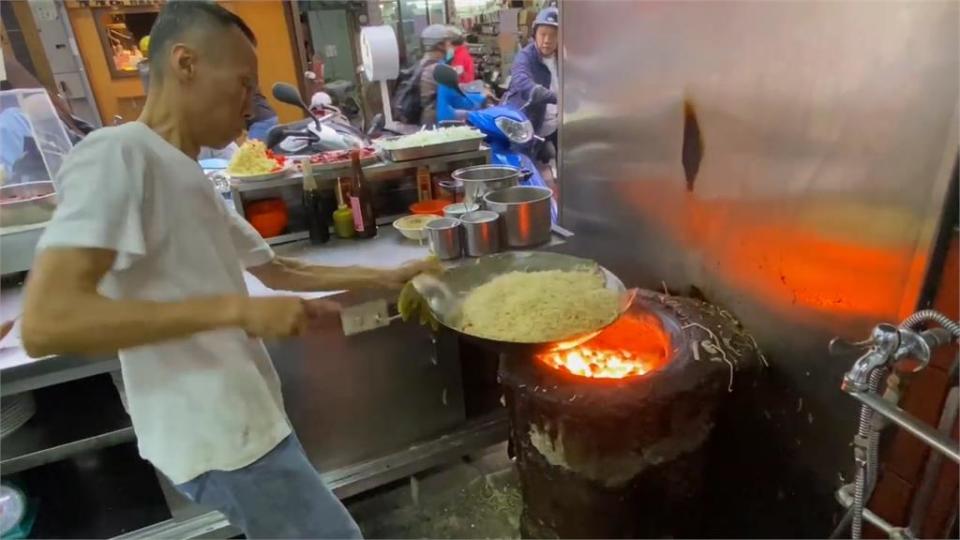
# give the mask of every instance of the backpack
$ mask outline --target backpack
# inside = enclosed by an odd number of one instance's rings
[[[423,69],[423,62],[418,61],[411,67],[401,71],[397,80],[397,86],[392,101],[392,109],[395,119],[401,122],[409,124],[419,124],[422,112],[420,96],[420,81]]]

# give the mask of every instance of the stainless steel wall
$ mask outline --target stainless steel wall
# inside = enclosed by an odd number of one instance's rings
[[[579,253],[597,258],[631,284],[683,293],[696,285],[707,298],[731,308],[753,332],[771,360],[774,389],[763,416],[777,432],[777,441],[756,441],[754,452],[782,452],[796,468],[795,474],[829,491],[850,468],[854,405],[838,391],[841,375],[853,359],[828,359],[825,346],[832,335],[860,338],[878,321],[898,320],[915,306],[958,151],[958,4],[954,2],[676,2],[569,0],[562,3],[562,67],[563,115],[560,135],[563,223],[577,234]],[[681,165],[685,100],[695,113],[703,142],[702,161],[690,191]],[[776,493],[788,500],[795,486],[781,485]]]

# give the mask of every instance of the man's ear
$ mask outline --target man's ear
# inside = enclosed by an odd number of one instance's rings
[[[187,45],[182,43],[177,43],[171,48],[169,69],[179,80],[184,81],[192,80],[196,73],[197,65],[197,56],[195,51]]]

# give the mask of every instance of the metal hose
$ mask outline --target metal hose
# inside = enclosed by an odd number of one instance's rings
[[[852,519],[851,528],[851,539],[859,540],[862,536],[863,509],[876,484],[878,472],[878,460],[879,432],[872,427],[873,410],[865,405],[861,405],[858,429],[858,438],[868,440],[867,445],[865,463],[858,463],[854,487],[854,499],[851,508]],[[887,368],[876,368],[870,375],[868,383],[868,392],[877,393],[881,382],[887,371]]]
[[[901,328],[908,328],[914,330],[923,322],[934,322],[948,331],[956,338],[960,338],[960,325],[952,320],[947,316],[935,310],[930,309],[926,309],[917,312],[911,315],[900,324]]]

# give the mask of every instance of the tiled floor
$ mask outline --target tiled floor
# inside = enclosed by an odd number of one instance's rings
[[[519,538],[518,528],[521,504],[515,471],[506,455],[506,445],[497,445],[468,460],[433,470],[417,476],[416,480],[396,484],[348,502],[348,506],[367,538]]]

